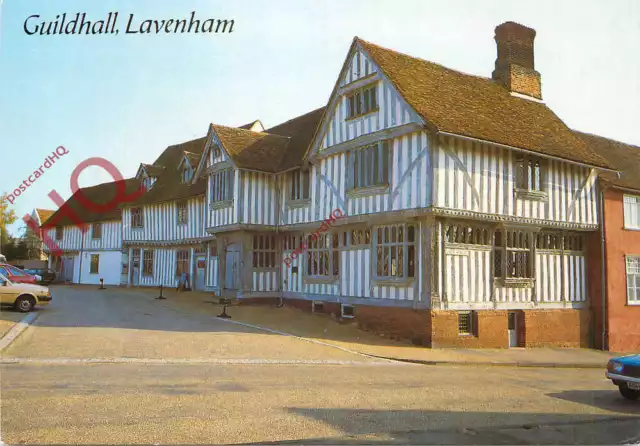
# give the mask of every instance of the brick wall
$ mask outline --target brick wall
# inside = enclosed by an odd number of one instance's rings
[[[525,336],[525,347],[567,347],[576,348],[580,347],[587,348],[592,347],[591,311],[587,309],[583,310],[571,309],[562,309],[560,310],[525,310],[524,315],[526,335]]]
[[[380,334],[386,335],[392,338],[412,343],[416,345],[431,346],[431,311],[427,310],[417,310],[405,308],[400,308],[369,306],[357,306],[356,311],[356,319],[360,328]]]
[[[476,330],[476,335],[460,335],[458,332],[458,311],[432,311],[432,347],[437,348],[457,347],[472,348],[506,348],[509,346],[508,339],[508,325],[507,311],[482,310],[476,312],[477,317],[476,320],[477,326]]]

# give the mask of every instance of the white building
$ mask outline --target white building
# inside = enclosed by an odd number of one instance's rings
[[[598,229],[597,175],[611,166],[593,151],[542,102],[540,74],[535,70],[533,52],[534,30],[508,21],[495,29],[498,54],[491,79],[469,75],[355,38],[326,106],[266,130],[259,121],[237,128],[210,124],[207,137],[168,147],[152,165],[141,165],[135,180],[150,189],[137,201],[125,205],[121,215],[122,241],[109,246],[117,253],[123,247],[125,254],[122,282],[134,286],[176,286],[181,273],[188,273],[193,287],[244,300],[265,301],[276,298],[303,309],[334,312],[357,319],[362,326],[430,346],[577,346],[590,344],[591,313],[584,237]]]

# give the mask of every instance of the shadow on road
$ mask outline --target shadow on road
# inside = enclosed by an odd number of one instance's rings
[[[625,444],[640,438],[640,416],[614,417],[602,415],[556,414],[546,413],[454,412],[427,411],[417,410],[390,411],[380,410],[325,409],[289,408],[291,413],[323,422],[346,433],[341,437],[306,439],[277,442],[277,444],[476,444],[480,445],[499,444],[557,444],[561,445],[584,444]],[[438,427],[430,429],[417,430],[411,426],[421,425]]]
[[[617,388],[612,383],[611,387],[612,391],[600,390],[577,390],[565,391],[557,393],[548,393],[547,396],[577,403],[591,406],[613,412],[624,414],[632,414],[640,417],[640,401],[631,401],[624,398],[618,393]],[[638,433],[640,436],[640,429]]]

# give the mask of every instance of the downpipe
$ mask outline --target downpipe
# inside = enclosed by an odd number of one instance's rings
[[[606,260],[605,249],[606,249],[604,209],[604,193],[609,186],[606,186],[600,190],[599,203],[599,214],[601,238],[600,242],[601,258],[601,311],[602,319],[601,323],[602,327],[601,340],[601,350],[606,351],[607,349],[607,313],[606,298],[607,294],[606,269]]]

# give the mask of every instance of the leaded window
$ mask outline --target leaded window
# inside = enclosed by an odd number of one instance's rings
[[[99,255],[97,254],[92,254],[90,260],[90,274],[98,274],[99,270]]]
[[[307,236],[307,275],[314,277],[337,277],[339,274],[339,258],[340,254],[339,247],[339,238],[336,234],[326,233],[315,233]]]
[[[56,226],[55,231],[55,239],[58,240],[62,240],[63,238],[63,227],[61,226]]]
[[[374,230],[374,267],[375,277],[379,279],[405,279],[415,277],[415,257],[416,229],[414,225],[402,223],[376,227]]]
[[[93,223],[92,226],[92,239],[100,239],[102,235],[102,224],[100,223]]]
[[[537,192],[541,192],[544,191],[544,161],[538,157],[523,154],[516,157],[515,166],[516,172],[516,188]]]
[[[376,186],[385,186],[389,184],[390,172],[390,164],[389,141],[381,141],[376,143],[355,149],[350,152],[350,160],[352,179],[351,187],[355,189]]]
[[[495,232],[494,243],[494,277],[501,278],[533,278],[532,261],[532,235],[529,231],[515,230],[499,230]]]
[[[350,119],[370,113],[378,109],[377,94],[377,84],[373,84],[365,87],[354,90],[347,95],[347,119]]]
[[[477,227],[461,223],[457,223],[455,224],[449,224],[445,225],[444,234],[445,242],[449,243],[481,245],[491,245],[490,237],[490,233],[487,228]]]
[[[233,198],[234,170],[232,169],[227,169],[218,171],[211,174],[210,181],[211,202],[218,202],[232,200]]]
[[[134,228],[142,228],[144,224],[143,219],[143,212],[142,208],[138,207],[133,207],[135,208],[131,208],[131,227]]]

